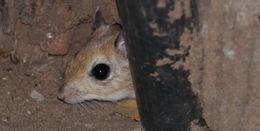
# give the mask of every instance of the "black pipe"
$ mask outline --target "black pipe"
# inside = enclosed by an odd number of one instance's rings
[[[184,12],[178,19],[171,21],[168,14],[175,8],[176,0],[117,0],[117,4],[122,25],[126,35],[128,55],[136,93],[138,106],[142,124],[147,131],[189,131],[191,122],[197,121],[198,126],[207,126],[202,116],[202,109],[199,104],[196,96],[191,88],[191,84],[188,78],[190,74],[190,71],[181,67],[177,69],[175,69],[170,66],[180,61],[185,62],[185,58],[189,55],[190,46],[186,48],[183,54],[174,54],[169,55],[165,50],[180,50],[180,38],[185,28],[192,32],[195,31],[198,26],[198,11],[196,3],[196,0],[189,0],[190,4],[191,16],[186,16]],[[185,0],[181,0],[182,6]]]

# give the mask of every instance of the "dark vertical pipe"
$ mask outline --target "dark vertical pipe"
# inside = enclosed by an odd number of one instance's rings
[[[117,3],[121,20],[125,33],[126,33],[128,54],[134,83],[136,89],[137,101],[142,123],[145,129],[149,131],[184,131],[188,130],[192,121],[197,120],[199,126],[206,126],[204,121],[201,116],[202,110],[198,103],[196,95],[192,91],[190,82],[188,79],[190,71],[182,68],[176,69],[171,68],[171,65],[179,61],[185,61],[185,57],[189,55],[189,47],[183,55],[168,55],[165,51],[168,49],[180,50],[180,37],[184,31],[184,28],[194,31],[197,26],[198,15],[197,11],[196,0],[190,0],[190,8],[192,16],[187,18],[184,14],[173,22],[172,22],[167,14],[175,8],[176,0],[117,0]],[[159,66],[158,65],[159,60],[163,60],[164,57],[166,61],[166,64]],[[185,0],[181,0],[182,6]],[[169,59],[170,63],[167,63]]]

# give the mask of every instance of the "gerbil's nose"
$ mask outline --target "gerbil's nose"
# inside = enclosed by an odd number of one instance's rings
[[[65,90],[65,86],[64,85],[58,89],[58,91],[57,98],[62,101],[65,101],[67,93],[65,92],[69,92]]]
[[[64,101],[65,98],[64,89],[63,87],[60,87],[58,91],[57,98],[62,101]]]
[[[75,102],[77,95],[78,97],[77,90],[75,88],[64,86],[66,87],[63,87],[59,89],[57,97],[58,99],[67,103],[74,103],[74,100]]]
[[[65,97],[63,94],[59,93],[57,96],[58,99],[62,101],[64,101]]]

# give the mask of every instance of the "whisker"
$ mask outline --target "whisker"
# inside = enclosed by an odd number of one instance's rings
[[[76,109],[75,105],[70,104],[69,107],[70,112],[71,111],[75,111],[75,107]]]
[[[81,103],[78,104],[85,110],[87,110],[87,108],[85,107],[86,106]]]
[[[78,104],[77,103],[77,108],[80,115],[81,116],[83,116],[82,111],[82,107]]]
[[[104,106],[97,101],[92,101],[91,104],[92,104],[97,108],[101,109],[103,111],[104,110]]]
[[[94,108],[90,105],[88,101],[85,101],[84,104],[89,108],[92,110],[94,110]]]

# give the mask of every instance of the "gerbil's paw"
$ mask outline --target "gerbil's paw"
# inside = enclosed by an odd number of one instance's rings
[[[116,112],[126,117],[128,117],[134,120],[140,120],[137,106],[136,101],[135,99],[126,99],[128,100],[123,100],[117,103],[116,108]]]

